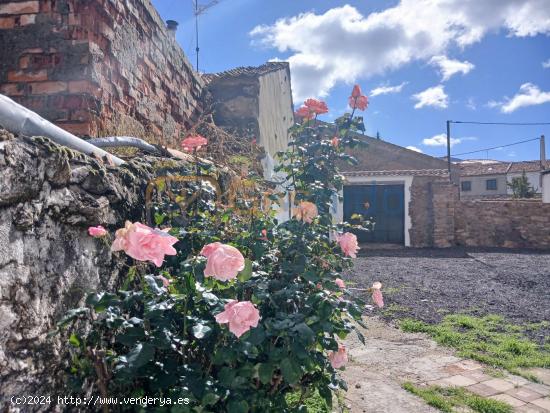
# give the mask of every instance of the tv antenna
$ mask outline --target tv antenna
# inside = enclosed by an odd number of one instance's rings
[[[193,1],[195,20],[196,42],[196,69],[198,73],[199,71],[199,16],[205,14],[207,10],[214,6],[218,4],[222,0],[212,0],[205,4],[199,4],[199,0],[191,0]]]

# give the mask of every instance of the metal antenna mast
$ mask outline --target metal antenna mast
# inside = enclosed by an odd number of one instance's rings
[[[193,0],[195,20],[196,42],[196,69],[198,73],[199,71],[199,23],[199,16],[203,15],[208,9],[218,4],[222,0],[213,0],[206,4],[202,5],[199,4],[199,0]]]

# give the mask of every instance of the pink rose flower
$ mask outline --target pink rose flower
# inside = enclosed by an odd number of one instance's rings
[[[348,361],[348,357],[347,355],[345,346],[339,344],[339,348],[337,352],[330,352],[328,357],[331,364],[333,368],[337,369],[343,367]]]
[[[359,249],[358,243],[356,235],[349,233],[345,233],[341,235],[337,235],[337,240],[344,254],[345,255],[354,258],[358,257],[356,254]]]
[[[107,231],[103,226],[99,225],[95,227],[92,227],[92,226],[88,228],[88,232],[90,236],[97,238],[105,236],[108,232]]]
[[[161,280],[163,284],[163,286],[167,288],[171,283],[172,281],[168,279],[161,275],[155,277]]]
[[[335,148],[337,148],[339,144],[339,138],[336,136],[334,136],[331,141],[331,145]]]
[[[257,327],[260,317],[258,309],[249,301],[238,302],[237,300],[232,300],[224,306],[225,311],[215,316],[216,321],[220,324],[229,323],[229,330],[238,338],[245,333],[250,330],[251,327]]]
[[[261,233],[262,235],[261,240],[268,241],[267,235],[267,231],[266,229],[262,229]]]
[[[335,281],[335,283],[339,288],[344,289],[345,287],[345,283],[342,279],[338,278]]]
[[[304,103],[305,107],[308,108],[310,112],[316,115],[320,115],[323,114],[328,113],[328,108],[325,102],[309,98],[311,99],[307,99]]]
[[[207,264],[203,274],[207,277],[213,277],[219,280],[224,281],[236,278],[237,274],[245,268],[245,259],[238,249],[232,246],[220,243],[219,241],[205,245],[199,253],[207,258]]]
[[[294,210],[293,216],[297,219],[307,223],[311,223],[314,218],[318,216],[318,211],[316,206],[314,203],[307,201],[302,201]]]
[[[352,109],[358,109],[363,111],[367,108],[368,104],[368,97],[363,95],[362,96],[361,90],[359,85],[355,85],[349,98],[349,104]]]
[[[191,135],[187,137],[182,141],[182,146],[185,151],[190,152],[194,150],[199,150],[202,146],[206,146],[208,142],[207,139],[199,135]]]
[[[372,290],[372,298],[374,303],[381,309],[384,305],[383,296],[381,291],[382,285],[380,282],[374,282],[371,288]]]
[[[306,121],[313,119],[314,115],[314,113],[309,110],[306,106],[301,106],[295,113],[295,115],[301,118]]]
[[[126,254],[135,259],[141,261],[148,261],[153,262],[158,268],[162,265],[165,255],[176,255],[177,251],[173,248],[173,244],[178,243],[178,239],[168,234],[169,229],[160,230],[151,228],[138,222],[134,223],[127,221],[125,227],[116,231],[115,238],[111,248],[112,251],[119,251],[124,250]]]

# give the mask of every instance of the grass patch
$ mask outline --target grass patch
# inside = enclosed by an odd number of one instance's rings
[[[521,332],[521,327],[505,322],[502,317],[493,315],[478,317],[460,314],[445,316],[440,324],[433,325],[411,319],[405,319],[400,322],[401,329],[407,332],[421,332],[429,334],[435,341],[442,345],[455,348],[461,357],[473,359],[493,367],[503,368],[514,374],[521,375],[529,380],[536,381],[534,376],[521,370],[522,368],[541,367],[546,368],[550,367],[550,348],[546,346],[541,346],[525,337]]]
[[[513,413],[513,407],[504,402],[491,399],[487,399],[467,391],[458,387],[441,387],[437,386],[423,387],[419,387],[408,382],[403,384],[404,389],[421,398],[429,405],[447,413],[454,413],[459,411],[463,411],[464,408],[468,408],[477,413]]]
[[[307,412],[316,413],[330,413],[331,410],[323,398],[319,394],[317,391],[311,393],[306,395],[303,400],[301,404],[305,405],[307,409]],[[286,400],[289,406],[293,407],[298,408],[300,404],[301,393],[297,390],[296,392],[290,393],[286,395]]]

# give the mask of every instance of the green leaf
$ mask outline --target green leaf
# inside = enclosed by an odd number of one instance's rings
[[[138,343],[132,350],[127,357],[128,366],[133,369],[136,369],[146,364],[152,360],[154,356],[155,352],[154,347],[147,343]]]
[[[89,309],[87,308],[75,308],[77,309],[72,309],[68,311],[62,319],[57,323],[58,327],[62,328],[66,326],[80,316],[80,315],[89,313]]]
[[[294,327],[294,331],[297,333],[299,341],[300,340],[306,343],[310,343],[314,342],[315,334],[311,328],[304,323],[300,323]]]
[[[284,358],[281,363],[281,371],[285,380],[290,384],[294,384],[298,382],[301,377],[301,370],[299,365],[293,360],[289,358]]]
[[[69,339],[69,343],[73,346],[78,348],[80,345],[80,341],[78,337],[73,333],[72,333]]]
[[[201,404],[206,406],[213,405],[218,401],[220,397],[217,394],[213,393],[208,393],[203,396]]]
[[[201,339],[203,338],[211,332],[212,328],[206,325],[202,324],[197,324],[192,327],[193,334],[197,339]]]
[[[245,267],[238,275],[238,280],[242,282],[248,281],[252,276],[252,261],[248,259],[245,259]]]
[[[260,325],[257,326],[259,327],[252,328],[249,332],[248,336],[245,340],[254,345],[258,345],[262,343],[265,339],[266,335],[265,334],[264,328]]]
[[[231,387],[235,378],[236,374],[236,370],[227,367],[223,367],[220,372],[218,376],[221,384],[226,387]]]
[[[324,399],[328,406],[332,406],[332,392],[328,386],[320,386],[318,389],[320,396]]]
[[[233,401],[235,400],[231,401],[227,404],[227,412],[230,413],[247,413],[249,410],[249,406],[247,402],[243,400],[239,401]]]
[[[259,378],[262,384],[268,384],[271,382],[273,375],[273,371],[274,369],[272,364],[268,363],[261,363],[258,368],[258,372]]]
[[[164,289],[160,288],[154,276],[150,275],[146,275],[144,278],[149,288],[155,295],[159,295],[164,293]]]

